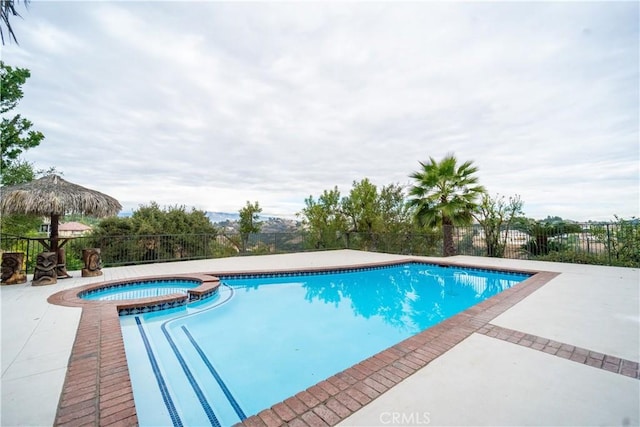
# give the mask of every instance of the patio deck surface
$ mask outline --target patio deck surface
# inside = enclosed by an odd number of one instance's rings
[[[640,425],[640,384],[638,370],[640,359],[640,273],[637,269],[458,256],[446,259],[446,263],[559,273],[511,307],[459,340],[457,344],[384,391],[372,397],[347,414],[335,414],[323,406],[314,410],[318,417],[284,420],[273,411],[251,419],[248,424],[267,425],[282,423],[335,424],[358,426],[382,425]],[[230,258],[124,267],[105,268],[101,277],[81,278],[79,272],[53,286],[33,287],[30,283],[0,287],[1,309],[1,389],[0,422],[2,426],[50,425],[54,422],[82,309],[49,304],[46,299],[55,292],[97,282],[153,275],[223,271],[260,271],[349,266],[406,259],[402,256],[344,250],[336,251]],[[437,262],[445,259],[412,257],[420,260]]]

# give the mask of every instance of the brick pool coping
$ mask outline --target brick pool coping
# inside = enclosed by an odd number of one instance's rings
[[[54,426],[101,425],[137,425],[138,421],[119,319],[118,306],[133,301],[117,302],[83,300],[77,296],[84,291],[118,283],[157,279],[192,279],[211,282],[218,276],[253,274],[317,272],[371,268],[414,262],[460,268],[515,272],[533,274],[530,278],[454,316],[360,362],[257,414],[250,416],[238,425],[268,427],[286,424],[293,426],[324,426],[337,424],[474,333],[480,333],[502,339],[506,336],[526,344],[533,336],[504,329],[490,324],[493,319],[513,306],[560,274],[552,272],[481,267],[440,261],[433,263],[413,258],[398,261],[362,264],[348,266],[262,271],[223,272],[144,277],[96,283],[59,292],[49,297],[48,303],[83,308],[58,406]],[[618,359],[618,373],[638,378],[638,363]],[[146,304],[157,301],[158,297],[144,298]],[[603,355],[602,370],[606,358],[612,357]],[[537,338],[533,337],[531,349]]]

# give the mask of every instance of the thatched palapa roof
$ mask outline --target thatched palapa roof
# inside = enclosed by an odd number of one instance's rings
[[[27,183],[4,187],[0,188],[0,209],[3,214],[30,214],[46,216],[56,215],[62,216],[68,214],[83,214],[98,217],[103,217],[115,215],[123,208],[116,199],[100,192],[83,187],[69,182],[56,175],[50,175]]]

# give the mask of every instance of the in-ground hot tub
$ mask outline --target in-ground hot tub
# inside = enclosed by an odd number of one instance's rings
[[[76,295],[77,299],[94,302],[98,304],[115,304],[120,315],[140,314],[183,306],[191,302],[203,300],[216,294],[220,283],[218,278],[210,275],[197,274],[181,277],[147,277],[122,281],[115,281],[89,285],[80,290]]]
[[[178,293],[187,295],[189,290],[198,287],[201,283],[200,281],[185,279],[177,279],[151,280],[121,283],[111,285],[107,287],[101,287],[85,291],[78,295],[83,299],[105,301],[115,301],[153,297],[163,296]]]

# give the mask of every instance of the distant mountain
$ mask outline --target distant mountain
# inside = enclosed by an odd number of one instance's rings
[[[208,212],[207,210],[206,215],[210,220],[213,224],[229,221],[239,221],[240,218],[239,213],[219,212]],[[259,215],[259,220],[265,222],[273,218],[277,219],[281,219],[280,217],[268,214]],[[284,219],[289,219],[287,218],[281,218]]]
[[[209,219],[214,224],[227,221],[236,221],[240,218],[238,213],[216,212],[206,212],[206,215]]]
[[[221,212],[211,212],[207,211],[206,215],[212,223],[216,224],[218,223],[239,221],[240,218],[239,213]],[[265,222],[269,221],[271,218],[280,219],[279,217],[272,215],[265,214],[263,215],[259,215],[259,220]],[[127,218],[132,216],[133,212],[128,211],[118,213],[119,217]]]
[[[259,216],[259,221],[261,221],[261,233],[289,233],[299,231],[300,223],[295,220],[265,215]],[[217,212],[207,212],[207,215],[212,223],[226,232],[239,232],[239,214],[235,213]]]

